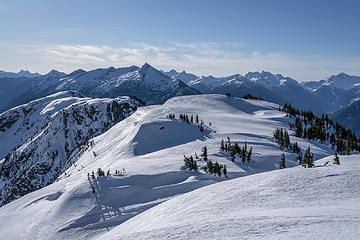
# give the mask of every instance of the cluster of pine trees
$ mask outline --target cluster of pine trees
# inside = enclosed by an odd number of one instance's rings
[[[293,145],[290,141],[290,139],[288,131],[286,129],[278,128],[274,131],[273,136],[280,149],[282,150],[286,149],[298,154],[301,154],[301,150],[296,141]]]
[[[229,137],[227,137],[227,141],[225,143],[222,139],[220,146],[220,151],[223,152],[228,152],[230,153],[231,161],[234,162],[235,162],[236,156],[238,155],[241,160],[241,162],[245,163],[249,163],[251,160],[252,152],[253,150],[252,146],[248,151],[247,142],[245,142],[244,146],[240,147],[238,143],[233,144],[232,145]]]
[[[167,115],[167,118],[170,119],[175,119],[175,114],[171,114]]]
[[[95,173],[93,170],[90,175],[89,171],[87,174],[88,180],[93,179],[97,179],[102,176],[105,176],[105,171],[100,168],[98,168],[96,172],[96,176]],[[111,176],[110,172],[110,168],[106,173],[106,176]]]
[[[255,96],[249,93],[249,94],[244,95],[243,98],[244,99],[249,99],[258,100],[262,100],[264,99],[260,96]]]
[[[192,154],[190,157],[188,157],[184,155],[184,165],[190,169],[191,170],[199,171],[198,170],[197,161],[193,159],[193,158]]]
[[[310,145],[305,152],[304,156],[303,157],[302,152],[301,153],[300,149],[298,155],[296,159],[298,160],[299,165],[301,165],[306,168],[311,168],[315,166],[314,163],[313,159],[314,157],[312,152],[311,154],[311,152]],[[284,152],[280,160],[279,167],[281,169],[286,168],[285,157]]]
[[[204,168],[205,173],[206,172],[209,172],[210,174],[214,174],[219,176],[220,177],[222,176],[222,172],[224,176],[227,177],[227,170],[226,165],[219,164],[216,160],[215,164],[210,160],[209,160]]]
[[[212,161],[208,159],[208,153],[207,148],[205,145],[201,150],[201,152],[200,157],[201,157],[203,161],[207,163],[202,169],[206,172],[212,174],[218,175],[220,178],[223,174],[226,178],[227,176],[227,170],[226,165],[219,164],[218,162],[213,163]],[[199,158],[195,152],[195,160],[191,154],[190,157],[188,157],[184,155],[184,165],[191,170],[199,171],[198,170],[197,159],[199,159]]]
[[[195,116],[191,115],[190,118],[188,114],[179,114],[179,119],[189,124],[191,123],[196,124],[200,131],[203,132],[204,130],[204,121],[199,119],[199,117],[200,116],[196,115]],[[176,118],[175,114],[170,114],[166,116],[167,118],[172,120]]]
[[[281,128],[277,128],[273,133],[273,137],[274,137],[276,142],[281,150],[286,149],[290,150],[291,148],[291,144],[288,132],[286,129]]]
[[[349,155],[351,151],[360,151],[360,141],[352,131],[346,129],[340,123],[335,123],[329,118],[327,114],[324,114],[320,117],[316,116],[312,111],[300,111],[292,107],[291,104],[285,104],[282,108],[279,106],[279,110],[287,113],[290,117],[295,118],[295,123],[290,123],[290,129],[295,131],[295,136],[303,138],[313,140],[318,140],[322,142],[329,141],[333,149],[336,149],[337,153]]]

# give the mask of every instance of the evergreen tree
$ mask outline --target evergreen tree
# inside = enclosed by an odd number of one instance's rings
[[[227,179],[227,170],[226,165],[224,165],[223,172],[224,175]]]
[[[303,131],[302,123],[299,117],[297,117],[295,121],[295,133],[296,137],[302,137]]]
[[[283,152],[279,166],[280,169],[286,168],[285,160],[285,156]]]
[[[297,142],[296,141],[293,145],[293,152],[295,153],[299,153],[301,151],[300,147],[299,147]]]
[[[310,150],[310,145],[305,152],[303,159],[304,166],[307,168],[311,168],[314,167],[313,159],[313,155]]]
[[[244,164],[246,161],[247,153],[245,147],[243,147],[241,151],[241,160]]]
[[[217,173],[220,178],[221,174],[221,168],[218,162],[216,161],[214,165],[214,172],[216,175]]]
[[[340,165],[340,161],[338,156],[336,152],[333,160],[333,164]]]
[[[289,149],[290,145],[290,140],[288,132],[285,130],[284,131],[284,142],[283,140],[284,144],[283,146],[285,149]]]
[[[198,125],[199,121],[199,118],[197,114],[195,117],[195,121]]]
[[[241,149],[239,145],[237,144],[239,143],[235,143],[234,146],[234,148],[237,155],[238,153],[239,157],[241,153]]]
[[[95,174],[93,170],[91,174],[91,179],[95,179]]]
[[[198,171],[197,161],[194,161],[193,169],[196,171]]]
[[[220,151],[223,152],[225,150],[224,141],[223,139],[221,142]]]
[[[188,167],[190,166],[190,158],[189,158],[184,155],[184,165]]]
[[[251,160],[252,151],[252,147],[251,147],[247,155],[247,162],[248,164]]]
[[[212,174],[214,170],[214,167],[212,161],[210,160],[207,164],[207,169],[208,169],[210,174]]]
[[[301,150],[298,154],[297,158],[296,158],[298,161],[299,165],[302,165],[303,161],[302,160],[302,155]]]
[[[231,142],[229,137],[227,137],[227,151],[230,151],[231,149]]]
[[[201,156],[205,162],[206,161],[208,160],[207,147],[205,146],[202,148],[202,152]]]
[[[232,146],[230,150],[231,161],[234,162],[235,160],[236,153],[235,146]]]

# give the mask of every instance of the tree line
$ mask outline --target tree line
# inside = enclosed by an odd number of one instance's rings
[[[316,116],[312,111],[300,111],[292,107],[291,104],[286,104],[282,107],[279,107],[279,110],[287,113],[291,118],[295,118],[294,123],[289,123],[290,129],[294,131],[296,137],[312,140],[317,140],[321,142],[329,142],[331,146],[336,152],[341,154],[348,155],[353,151],[360,152],[360,138],[358,139],[354,133],[350,129],[346,129],[345,127],[338,123],[334,123],[332,119],[331,120],[327,114],[322,114],[321,117]]]

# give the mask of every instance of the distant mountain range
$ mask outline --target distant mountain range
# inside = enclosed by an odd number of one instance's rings
[[[168,99],[175,96],[185,95],[200,94],[200,92],[188,86],[180,80],[171,78],[154,68],[148,64],[144,64],[142,67],[132,66],[131,67],[98,69],[90,71],[85,71],[80,69],[68,74],[53,70],[47,74],[30,78],[20,76],[17,78],[4,77],[0,79],[1,83],[0,98],[0,112],[30,101],[39,98],[61,91],[71,90],[75,90],[88,97],[113,97],[134,95],[146,102],[148,104],[152,104],[163,103]]]
[[[18,73],[0,72],[1,87],[0,92],[0,112],[59,91],[74,90],[88,97],[114,97],[126,95],[134,95],[149,104],[156,104],[163,103],[170,98],[176,96],[206,93],[228,93],[240,97],[248,93],[279,104],[290,103],[294,106],[306,110],[312,110],[318,114],[325,113],[333,113],[343,109],[360,99],[360,77],[341,73],[319,81],[299,82],[289,77],[264,71],[260,72],[250,72],[244,75],[236,74],[224,77],[204,76],[199,76],[184,71],[180,72],[173,70],[166,72],[155,68],[146,63],[140,67],[135,66],[119,68],[114,67],[85,71],[80,69],[68,74],[53,70],[47,74],[43,75],[22,70]]]
[[[0,78],[15,78],[24,77],[29,78],[38,77],[42,75],[37,73],[32,73],[26,70],[22,70],[17,73],[1,71],[0,69]]]
[[[190,73],[182,72],[178,72],[174,70],[163,72],[173,79],[179,79],[185,82],[191,87],[196,89],[204,93],[221,93],[228,92],[236,96],[241,96],[247,93],[260,96],[266,100],[282,104],[286,102],[290,103],[302,109],[309,109],[319,113],[328,113],[337,111],[360,99],[360,77],[356,76],[352,76],[342,73],[332,76],[325,80],[306,82],[299,82],[289,77],[286,77],[280,74],[273,74],[269,72],[250,72],[243,76],[237,74],[225,77],[204,76],[200,77]]]

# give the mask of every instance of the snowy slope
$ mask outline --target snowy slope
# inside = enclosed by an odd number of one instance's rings
[[[173,197],[219,181],[277,169],[281,153],[272,137],[273,131],[278,127],[288,128],[288,119],[283,112],[278,112],[278,105],[264,101],[230,98],[220,95],[197,95],[172,98],[163,105],[156,105],[139,108],[136,112],[101,135],[93,139],[94,144],[82,152],[74,163],[53,184],[24,196],[0,208],[0,233],[5,237],[33,239],[83,239],[102,238],[104,234],[137,215]],[[201,170],[196,172],[183,169],[183,155],[198,154],[203,146],[207,146],[210,160],[227,165],[229,178],[213,176]],[[228,154],[219,152],[220,142],[228,137],[242,146],[247,140],[248,147],[253,147],[253,162],[242,164],[238,157],[233,164]],[[303,151],[310,145],[316,159],[333,153],[329,146],[296,138],[290,130],[292,142],[297,141]],[[198,115],[205,123],[205,129],[202,133],[194,124],[188,124],[179,120],[179,113]],[[87,174],[98,169],[110,170],[112,176],[88,181]],[[295,154],[285,151],[288,167],[297,166]],[[171,120],[165,117],[172,113],[176,114],[177,119]],[[201,160],[196,160],[201,168],[207,163]],[[114,171],[125,169],[124,173],[114,175]],[[91,192],[94,186],[95,193]]]
[[[58,111],[76,102],[84,101],[84,98],[79,93],[72,91],[67,91],[54,94],[11,109],[1,114],[0,115],[0,144],[2,147],[0,150],[0,159],[4,158],[11,150],[23,144],[32,137],[39,131],[44,128],[46,124],[51,120]]]
[[[298,167],[258,174],[208,186],[172,199],[149,210],[133,218],[98,239],[258,239],[357,239],[360,233],[360,173],[360,155],[340,157],[341,166],[332,165],[332,157],[328,157],[318,161],[317,165],[323,165],[326,161],[330,161],[330,165],[309,169]]]
[[[76,154],[83,148],[89,147],[89,139],[101,134],[136,110],[141,104],[137,100],[126,97],[111,99],[94,99],[81,97],[77,92],[59,92],[59,93],[25,104],[0,114],[0,141],[1,147],[0,174],[0,206],[31,192],[45,186],[53,181],[73,163]]]

